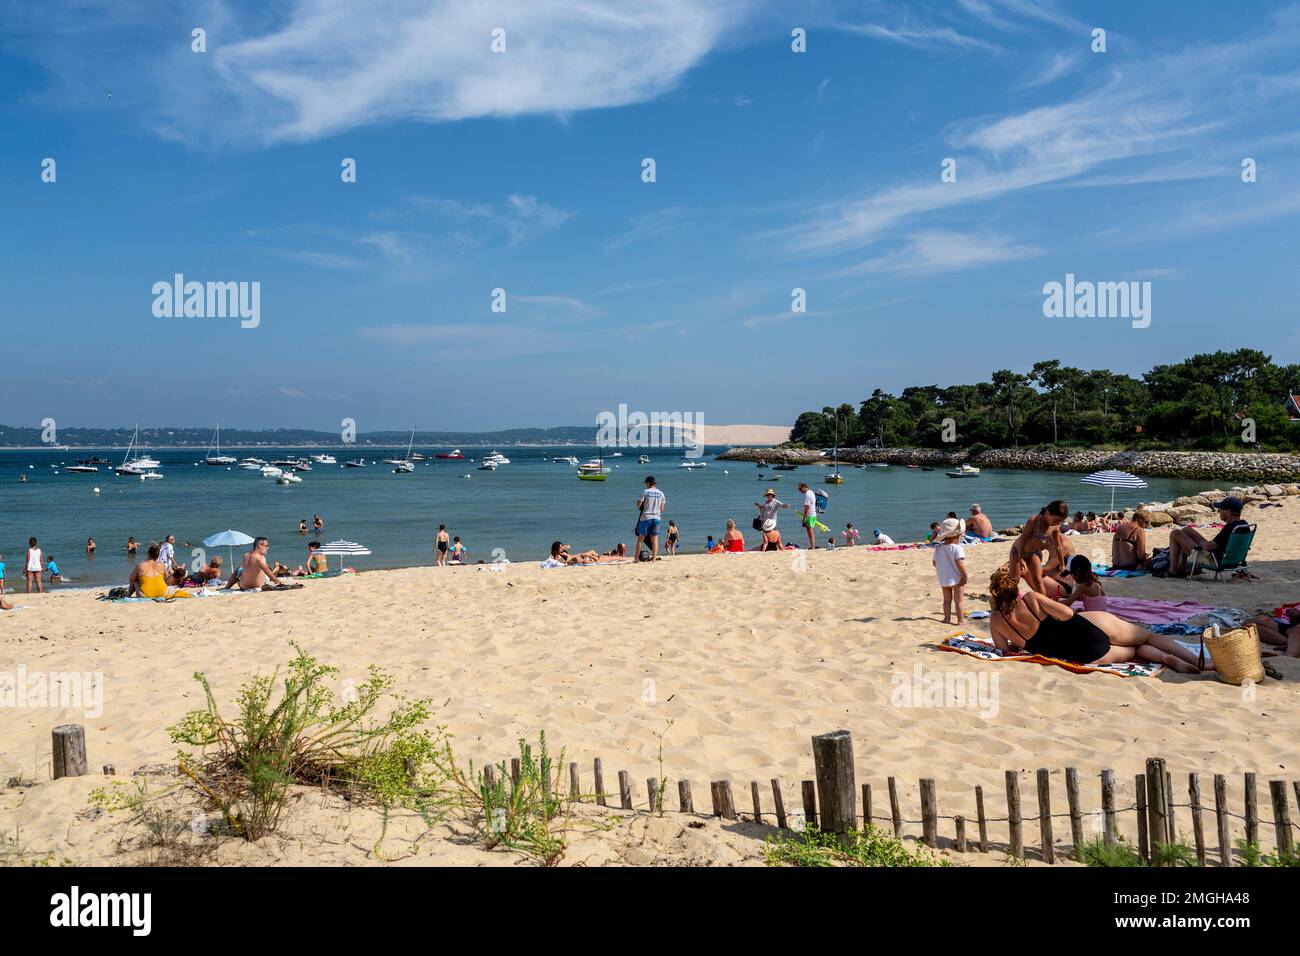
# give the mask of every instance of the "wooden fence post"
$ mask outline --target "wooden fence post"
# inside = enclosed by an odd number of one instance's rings
[[[1071,837],[1076,859],[1081,853],[1082,847],[1085,841],[1082,820],[1082,813],[1078,773],[1076,768],[1068,767],[1065,772],[1068,805],[1071,829]]]
[[[1138,837],[1138,849],[1140,858],[1145,861],[1150,862],[1152,858],[1150,851],[1149,836],[1149,824],[1146,789],[1146,778],[1144,774],[1137,774],[1135,778],[1135,801],[1137,813]]]
[[[938,848],[937,832],[937,808],[935,786],[935,781],[930,778],[922,778],[920,782],[920,795],[923,826],[923,842],[932,849]]]
[[[782,829],[788,829],[788,822],[785,811],[779,778],[772,778],[771,782],[778,827]]]
[[[852,736],[848,730],[837,730],[830,733],[814,736],[812,743],[818,801],[820,808],[820,827],[825,833],[846,834],[857,830],[856,809],[856,792]]]
[[[1189,776],[1189,801],[1198,865],[1204,868],[1206,860],[1206,852],[1204,836],[1200,783],[1199,773],[1191,772]]]
[[[570,793],[569,797],[571,801],[581,801],[581,795],[579,770],[577,762],[571,762],[569,765],[570,787]]]
[[[1050,774],[1048,769],[1040,768],[1037,772],[1037,793],[1039,809],[1040,835],[1042,846],[1042,859],[1049,865],[1055,862],[1053,829],[1051,814],[1050,783]]]
[[[751,795],[753,807],[754,823],[762,823],[762,818],[761,803],[759,793],[759,785],[757,780],[751,780]]]
[[[900,839],[902,835],[902,820],[900,806],[897,793],[896,785],[896,781],[894,777],[888,777],[888,786],[891,808],[892,823],[895,837]]]
[[[804,809],[805,829],[817,826],[816,791],[815,781],[810,780],[804,780],[801,785],[803,809]]]
[[[603,807],[607,805],[603,782],[603,768],[601,758],[594,758],[593,768],[594,772],[594,782],[597,804]]]
[[[1167,790],[1167,776],[1165,760],[1153,757],[1146,760],[1146,779],[1148,810],[1148,836],[1150,843],[1151,861],[1158,866],[1166,866],[1170,865],[1162,850],[1173,842],[1171,838],[1168,811],[1170,799]]]
[[[1114,769],[1103,769],[1101,775],[1104,842],[1105,846],[1110,847],[1115,845],[1118,832],[1116,815],[1115,792],[1116,779]]]
[[[954,820],[955,828],[955,850],[960,853],[964,853],[968,850],[965,828],[965,817],[961,815],[956,815]]]
[[[1019,789],[1017,772],[1008,770],[1005,774],[1005,782],[1007,798],[1011,853],[1014,858],[1023,859],[1023,839]]]
[[[1256,777],[1255,772],[1249,772],[1244,774],[1245,802],[1245,817],[1246,839],[1247,843],[1259,845],[1258,811]]]
[[[977,785],[975,789],[978,821],[979,843],[980,852],[988,853],[988,844],[985,809],[984,806],[984,795],[982,785]]]
[[[85,736],[84,725],[66,724],[55,726],[52,730],[52,777],[56,780],[66,776],[79,776],[88,774],[88,765]]]
[[[862,784],[863,814],[864,823],[863,827],[864,833],[873,823],[872,786],[868,783]]]
[[[686,780],[678,780],[679,808],[680,812],[687,813],[694,813],[693,800],[690,783]]]
[[[621,809],[629,810],[633,809],[630,785],[630,779],[627,771],[620,770],[618,773]]]
[[[1215,807],[1217,830],[1220,852],[1220,862],[1223,867],[1233,867],[1232,850],[1230,840],[1227,801],[1227,791],[1226,778],[1222,775],[1214,775]]]
[[[1275,780],[1269,782],[1270,791],[1272,802],[1277,848],[1279,855],[1290,854],[1294,845],[1292,835],[1287,790],[1285,781]]]

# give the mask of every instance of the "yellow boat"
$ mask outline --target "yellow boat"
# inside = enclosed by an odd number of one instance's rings
[[[825,476],[824,481],[825,483],[834,484],[842,484],[844,481],[844,477],[837,472]]]
[[[602,464],[594,463],[583,464],[578,466],[578,476],[579,480],[590,481],[605,481],[607,476]]]

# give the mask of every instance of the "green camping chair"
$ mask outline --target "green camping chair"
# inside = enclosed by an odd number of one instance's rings
[[[1256,531],[1256,524],[1249,524],[1235,529],[1231,534],[1221,557],[1212,551],[1198,550],[1187,558],[1188,572],[1193,575],[1202,570],[1213,570],[1215,581],[1220,580],[1223,573],[1241,571],[1249,574],[1247,559]]]

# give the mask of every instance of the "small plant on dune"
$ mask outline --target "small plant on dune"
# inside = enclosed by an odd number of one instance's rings
[[[432,754],[434,773],[442,784],[430,794],[426,821],[451,816],[472,828],[477,839],[488,849],[503,847],[522,852],[549,866],[559,862],[567,846],[570,801],[561,797],[559,787],[559,769],[564,764],[564,751],[552,760],[542,731],[535,753],[529,742],[520,738],[519,779],[513,780],[505,762],[495,765],[492,775],[470,763],[467,768],[462,768],[454,753],[449,735]]]
[[[663,802],[667,779],[664,772],[664,738],[671,729],[674,723],[673,719],[668,719],[663,730],[657,734],[658,746],[658,766],[659,772],[656,784],[656,792],[649,795],[652,811],[657,813],[662,818],[664,811]]]
[[[910,849],[899,839],[874,826],[868,826],[865,831],[854,831],[841,837],[811,826],[798,833],[772,835],[765,839],[764,851],[767,865],[774,866],[817,867],[841,866],[862,867],[922,867],[949,866],[950,862],[935,855],[926,847]]]
[[[1293,847],[1290,851],[1280,850],[1275,854],[1265,854],[1257,842],[1249,842],[1245,840],[1237,840],[1236,846],[1242,859],[1241,866],[1250,868],[1265,867],[1300,867],[1300,851]]]
[[[1111,868],[1144,867],[1148,865],[1141,857],[1133,846],[1121,838],[1108,846],[1103,837],[1098,836],[1082,844],[1079,849],[1079,860],[1088,867]]]
[[[233,832],[252,842],[276,829],[293,784],[321,784],[345,790],[359,798],[372,800],[385,808],[420,805],[421,776],[435,749],[432,735],[421,727],[430,715],[428,701],[399,699],[388,717],[378,718],[374,711],[389,692],[393,679],[372,665],[367,681],[357,687],[354,699],[339,704],[326,682],[338,669],[323,665],[295,644],[296,657],[290,661],[281,686],[278,669],[270,675],[257,677],[239,689],[236,717],[223,717],[205,675],[193,675],[203,688],[207,706],[190,712],[169,730],[173,742],[199,748],[198,753],[178,752],[178,767],[222,814]]]
[[[89,794],[89,802],[96,810],[109,813],[127,812],[127,835],[117,839],[117,852],[141,851],[138,866],[192,866],[207,863],[220,842],[209,837],[210,830],[206,817],[181,807],[170,800],[180,788],[176,785],[157,792],[151,790],[146,779],[129,784],[115,780],[110,787],[97,787]]]

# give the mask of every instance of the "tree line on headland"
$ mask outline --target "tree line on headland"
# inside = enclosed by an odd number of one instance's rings
[[[896,396],[877,388],[855,408],[848,403],[799,414],[792,428],[790,444],[816,448],[864,446],[939,448],[1070,446],[1205,450],[1289,451],[1300,449],[1300,421],[1291,422],[1290,394],[1300,382],[1300,364],[1278,365],[1263,350],[1243,349],[1194,355],[1178,363],[1158,365],[1139,377],[1103,370],[1083,370],[1054,359],[1038,362],[1025,374],[1006,369],[995,371],[989,381],[972,384],[910,386]]]

